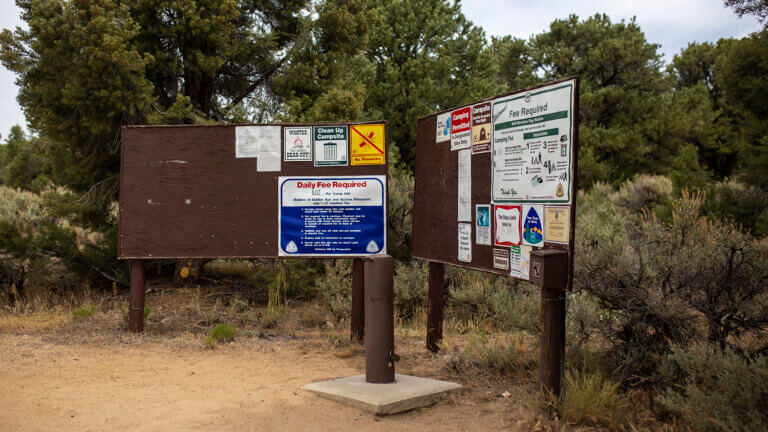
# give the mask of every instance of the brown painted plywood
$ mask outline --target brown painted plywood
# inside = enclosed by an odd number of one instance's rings
[[[470,263],[458,261],[457,215],[458,183],[458,151],[451,151],[450,141],[436,143],[435,136],[437,116],[460,108],[532,90],[541,86],[537,86],[470,103],[432,114],[418,120],[416,148],[412,254],[415,258],[498,274],[508,275],[508,271],[493,268],[493,249],[498,247],[476,244],[475,239],[476,215],[475,208],[476,204],[491,204],[491,152],[471,155],[472,259]],[[571,270],[573,265],[573,256],[578,159],[578,120],[579,116],[578,79],[576,79],[576,96],[574,102],[574,134],[572,147],[573,169],[571,188],[570,222],[569,245],[544,242],[544,248],[568,250]],[[491,221],[491,235],[493,239],[493,225]],[[575,79],[571,77],[559,81]],[[546,82],[543,86],[554,84]]]
[[[281,172],[258,172],[256,158],[235,158],[235,125],[203,126],[124,127],[122,131],[122,144],[118,257],[122,259],[177,258],[276,258],[278,253],[278,176],[388,175],[387,165],[327,167],[314,167],[313,162],[281,162]],[[349,125],[345,123],[324,123],[311,125]]]

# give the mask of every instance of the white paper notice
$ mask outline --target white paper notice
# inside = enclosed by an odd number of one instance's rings
[[[494,205],[495,236],[495,240],[494,244],[498,246],[519,246],[521,242],[521,205]]]
[[[520,266],[521,272],[520,277],[524,279],[529,279],[530,264],[532,247],[528,246],[520,246],[520,255],[521,261]]]
[[[312,128],[308,126],[306,127],[284,127],[284,161],[312,161]]]
[[[475,225],[476,229],[476,243],[482,245],[491,245],[490,216],[490,205],[484,205],[478,204],[476,207]]]
[[[471,230],[471,223],[458,223],[458,260],[464,262],[471,262],[472,260]]]
[[[258,151],[257,162],[257,171],[273,172],[281,170],[281,126],[259,126],[257,132]]]
[[[451,140],[451,112],[436,115],[436,143],[446,142]]]
[[[522,263],[520,246],[512,246],[510,249],[510,275],[517,277],[522,277]]]
[[[260,126],[238,126],[236,129],[236,158],[254,158],[258,157],[258,140],[256,135]]]
[[[516,94],[494,101],[492,111],[492,178],[491,193],[493,202],[571,202],[572,157],[574,81],[565,81],[527,92]]]
[[[471,149],[466,149],[458,152],[458,204],[457,221],[472,221],[471,204]]]

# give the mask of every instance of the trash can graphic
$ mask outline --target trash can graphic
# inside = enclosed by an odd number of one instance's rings
[[[329,142],[324,144],[324,159],[327,160],[335,160],[337,157],[337,144],[333,142]]]

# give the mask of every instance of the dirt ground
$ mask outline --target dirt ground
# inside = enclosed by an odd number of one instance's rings
[[[52,312],[13,311],[0,314],[0,431],[393,431],[582,430],[547,419],[536,406],[535,382],[524,378],[467,375],[450,369],[450,354],[432,355],[424,349],[423,333],[405,327],[397,329],[396,348],[402,357],[396,372],[461,382],[466,389],[433,406],[391,416],[376,416],[317,397],[300,388],[310,382],[365,373],[363,347],[344,342],[346,329],[302,328],[313,308],[292,307],[276,328],[241,331],[233,342],[210,348],[204,343],[207,327],[191,322],[172,324],[184,308],[169,299],[150,298],[156,309],[144,335],[128,334],[117,307],[102,304],[99,313],[84,319],[72,318],[71,308],[64,307]],[[445,335],[448,346],[460,335]]]

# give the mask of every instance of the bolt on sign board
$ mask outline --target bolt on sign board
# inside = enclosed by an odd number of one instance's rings
[[[120,259],[207,258],[359,257],[387,253],[387,195],[388,165],[384,151],[387,139],[386,122],[365,123],[277,124],[269,125],[148,126],[126,127],[122,130],[118,255]],[[378,147],[383,153],[359,164],[351,161],[349,155],[374,154],[367,149],[362,153],[351,150],[350,145],[360,145],[365,140],[364,147]],[[367,140],[351,138],[359,131]]]
[[[521,90],[442,111],[419,119],[417,133],[412,254],[417,258],[529,280],[530,253],[539,249],[560,249],[569,251],[572,269],[573,256],[578,137],[579,82],[576,76]]]

